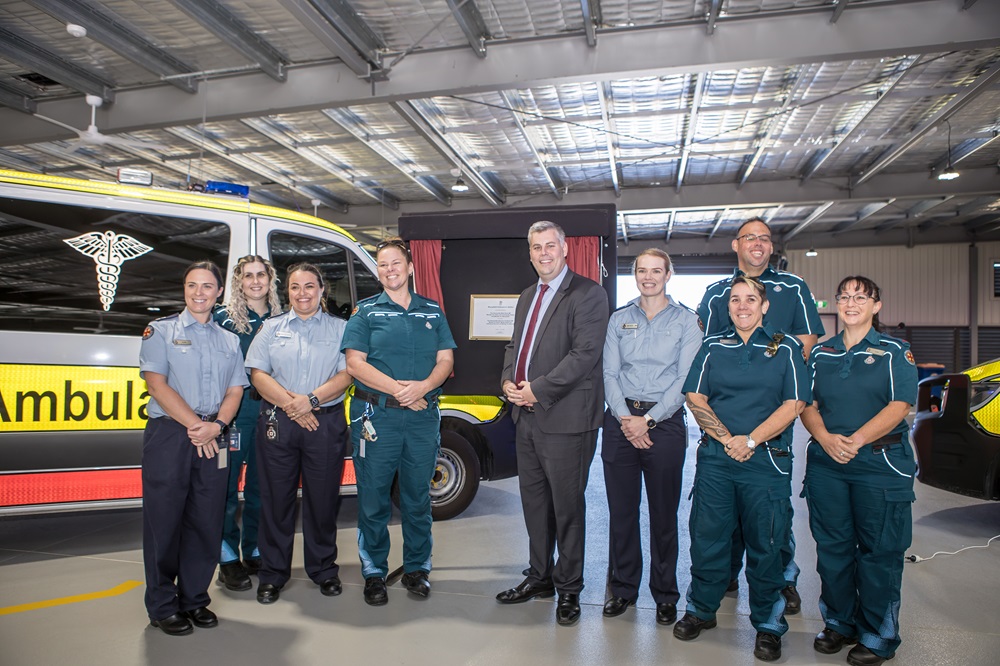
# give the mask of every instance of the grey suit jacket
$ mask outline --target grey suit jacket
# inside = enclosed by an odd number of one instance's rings
[[[604,399],[602,356],[609,315],[609,305],[606,292],[595,282],[569,271],[537,327],[527,378],[536,397],[535,414],[540,431],[552,433],[578,433],[597,429],[602,422]],[[529,310],[537,287],[536,283],[521,293],[516,307],[514,332],[511,342],[507,345],[501,382],[513,381],[520,340],[529,315]],[[522,410],[514,405],[512,417],[516,423]]]

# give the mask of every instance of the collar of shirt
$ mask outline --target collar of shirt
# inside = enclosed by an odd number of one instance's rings
[[[180,313],[179,318],[180,323],[186,328],[192,325],[198,325],[205,326],[214,323],[214,320],[210,318],[208,322],[204,324],[197,320],[190,311],[186,308]]]
[[[374,302],[381,305],[389,304],[402,309],[402,307],[392,299],[384,289],[376,298]],[[409,310],[422,305],[428,300],[412,290],[411,288],[409,291],[411,301]]]
[[[844,335],[846,331],[842,331],[821,345],[831,347],[837,351],[847,351],[844,339]],[[871,344],[877,346],[881,343],[881,335],[873,325],[862,339],[862,341],[866,341]]]
[[[551,293],[553,293],[559,289],[569,271],[568,264],[563,266],[563,268],[559,274],[549,282],[547,284]],[[542,284],[542,280],[539,278],[536,288]]]
[[[641,306],[641,297],[637,297],[628,302],[627,306],[634,306],[636,315],[639,316],[643,319],[649,321],[648,317]],[[667,294],[666,297],[668,301],[667,306],[655,315],[653,319],[655,319],[668,312],[673,308],[686,309]]]
[[[762,273],[757,276],[753,276],[754,278],[759,280],[763,278],[773,277],[777,275],[777,271],[770,265],[767,265]],[[748,275],[737,266],[734,270],[732,278]]]
[[[293,310],[289,310],[290,318],[290,323],[295,322],[300,322],[294,325],[303,326],[309,325],[313,322],[318,322],[325,313],[321,306],[317,311],[307,317],[304,318],[300,316]]]

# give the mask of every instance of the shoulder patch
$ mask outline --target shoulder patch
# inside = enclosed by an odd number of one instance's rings
[[[904,357],[909,364],[914,365],[915,365],[915,361],[911,351],[908,348],[905,352]]]
[[[352,309],[350,317],[356,314],[359,310],[359,306],[356,305],[356,306]]]
[[[154,333],[154,329],[151,325],[147,325],[143,331],[142,340],[146,340],[152,337]]]
[[[699,328],[704,334],[705,328],[705,327],[701,317],[698,317],[697,322]]]

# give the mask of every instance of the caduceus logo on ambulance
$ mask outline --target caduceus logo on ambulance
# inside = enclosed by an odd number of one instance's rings
[[[121,235],[111,231],[87,233],[64,241],[80,253],[92,257],[96,264],[99,292],[104,311],[109,311],[115,298],[121,266],[126,261],[150,252],[153,248],[142,243],[127,235]]]

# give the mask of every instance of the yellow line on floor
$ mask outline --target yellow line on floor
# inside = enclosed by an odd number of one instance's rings
[[[144,584],[140,581],[130,580],[109,589],[96,592],[65,597],[7,607],[0,607],[0,616],[80,602],[116,596],[123,594]]]

